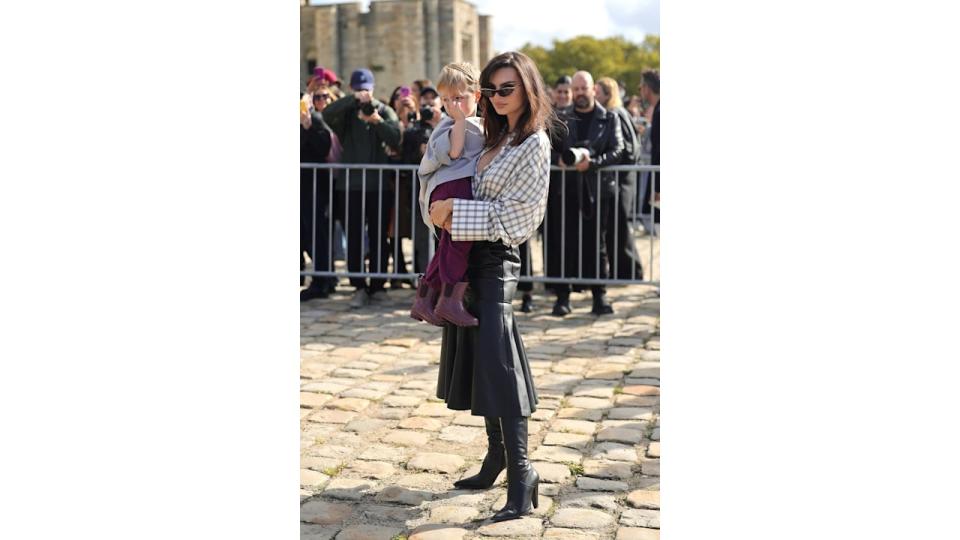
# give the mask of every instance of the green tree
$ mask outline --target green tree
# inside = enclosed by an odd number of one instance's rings
[[[579,70],[589,71],[595,79],[608,76],[624,83],[628,95],[636,93],[642,71],[650,68],[659,70],[659,53],[660,39],[658,35],[649,34],[641,43],[634,43],[621,36],[599,39],[587,35],[579,36],[564,41],[553,40],[551,49],[528,43],[520,49],[535,61],[547,84],[552,85],[561,75],[570,75]]]

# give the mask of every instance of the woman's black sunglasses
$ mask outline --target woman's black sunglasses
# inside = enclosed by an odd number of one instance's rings
[[[519,84],[511,86],[503,86],[498,89],[485,88],[481,88],[480,91],[483,96],[488,98],[492,98],[494,94],[498,94],[502,97],[506,97],[512,94],[514,90],[520,86]]]

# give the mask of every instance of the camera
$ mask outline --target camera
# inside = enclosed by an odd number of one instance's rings
[[[587,148],[581,147],[572,147],[561,152],[561,159],[566,166],[573,166],[584,158],[591,157],[593,153]]]
[[[422,120],[428,122],[432,120],[434,116],[434,112],[433,108],[429,107],[422,107],[420,111],[420,115]]]
[[[408,123],[412,123],[416,121],[417,120],[417,116],[416,112],[409,112],[407,115],[407,119]]]
[[[367,102],[360,105],[360,109],[364,115],[369,116],[373,114],[375,110],[375,108],[371,102]]]

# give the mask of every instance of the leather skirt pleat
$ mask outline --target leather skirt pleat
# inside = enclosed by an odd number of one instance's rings
[[[517,248],[507,246],[500,242],[475,241],[470,253],[467,274],[469,285],[464,301],[467,310],[480,321],[477,327],[460,327],[449,325],[443,327],[437,397],[445,400],[448,408],[455,410],[470,410],[472,415],[500,417],[529,416],[536,410],[537,396],[525,351],[513,314],[512,300],[518,284],[520,260]]]

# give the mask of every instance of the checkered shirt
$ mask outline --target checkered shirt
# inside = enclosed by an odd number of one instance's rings
[[[451,237],[453,241],[500,241],[511,246],[517,246],[531,237],[543,219],[547,201],[550,161],[550,141],[545,131],[541,130],[530,136],[518,146],[510,146],[509,139],[500,152],[472,182],[474,200],[454,199]]]

